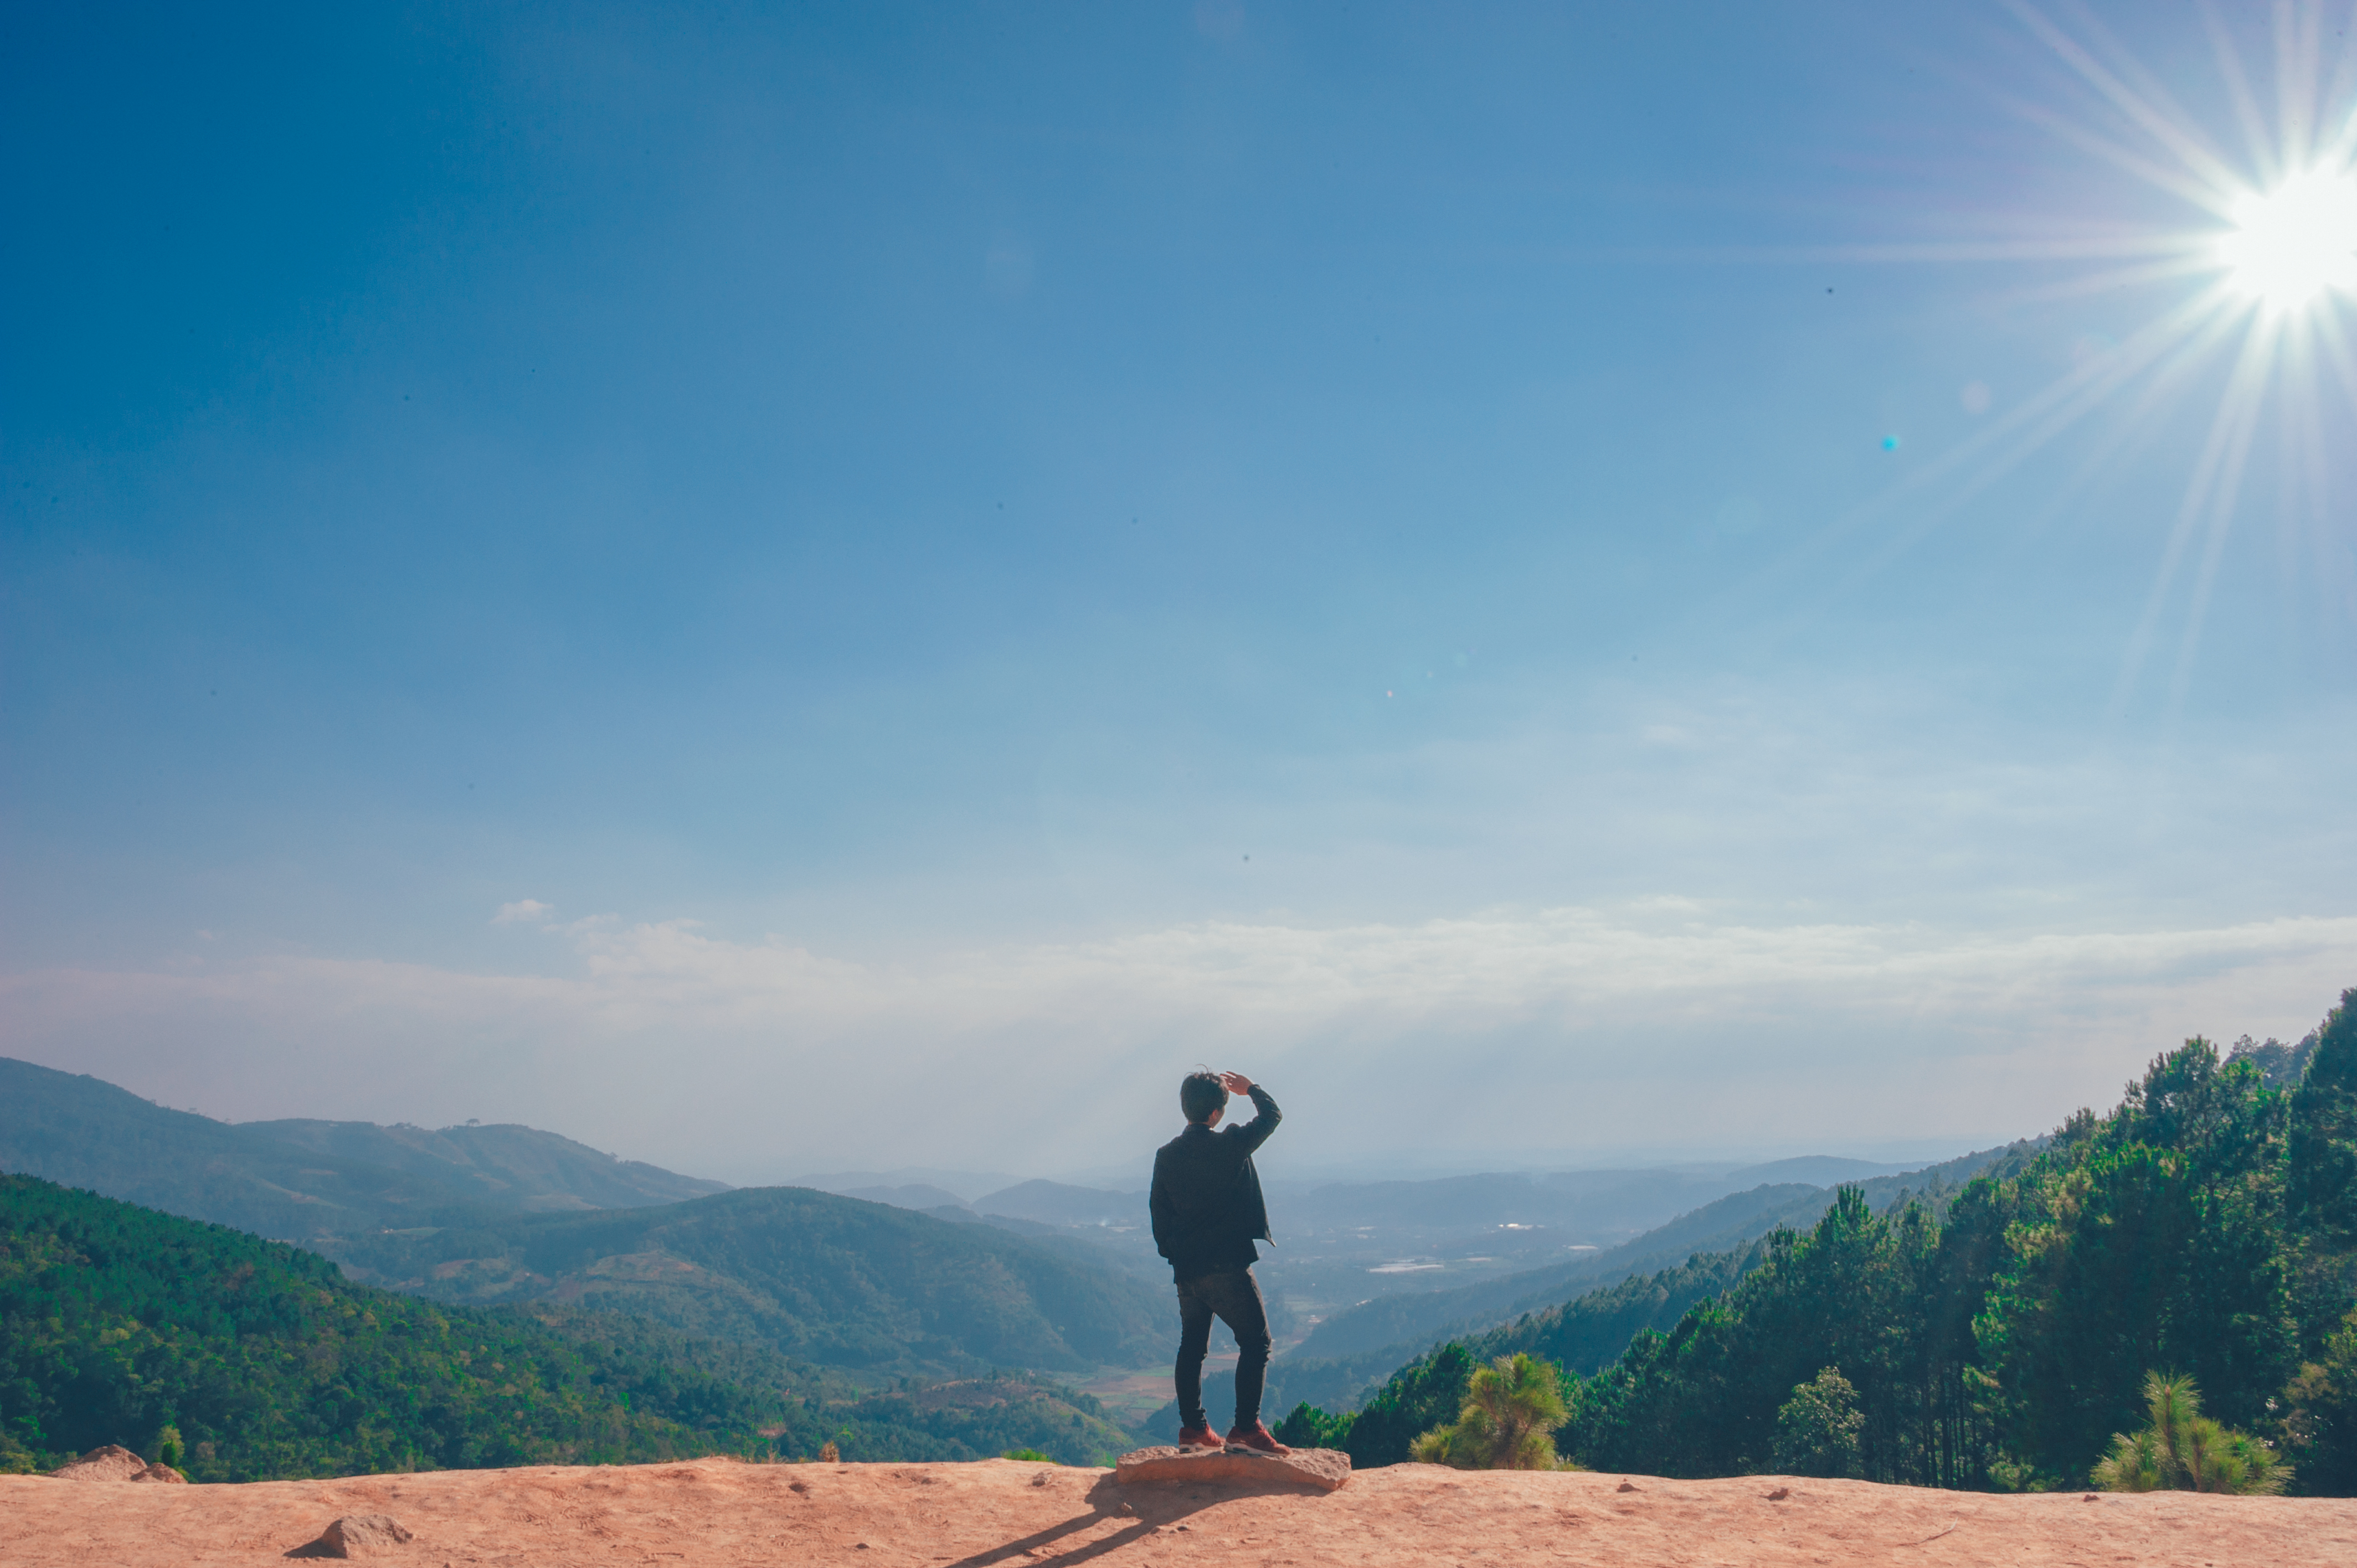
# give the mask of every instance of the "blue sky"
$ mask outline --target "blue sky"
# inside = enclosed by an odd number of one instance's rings
[[[2355,403],[2328,350],[2233,379],[2251,310],[2135,375],[2140,337],[2215,278],[2122,276],[2121,236],[2208,234],[2222,221],[2123,166],[2173,156],[2106,81],[2255,172],[2285,95],[2266,16],[2231,19],[2262,135],[2246,135],[2217,43],[2192,7],[1552,6],[1235,5],[20,8],[5,23],[6,283],[0,1048],[221,1115],[522,1120],[730,1180],[896,1162],[1066,1171],[1117,1165],[1168,1121],[1166,1079],[1200,1059],[1262,1074],[1286,1094],[1305,1168],[1393,1145],[1438,1164],[1951,1146],[2042,1129],[2186,1034],[2299,1034],[2357,977]],[[2287,43],[2329,131],[2351,110],[2340,19]],[[2279,340],[2357,339],[2357,300],[2328,289]],[[2034,444],[2041,407],[2112,368],[2119,388]],[[2233,405],[2249,452],[2224,502],[2202,467]]]

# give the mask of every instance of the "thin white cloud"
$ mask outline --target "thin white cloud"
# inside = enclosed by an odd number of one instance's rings
[[[554,912],[554,906],[534,899],[528,898],[501,905],[492,918],[492,923],[504,925],[543,921]]]
[[[2106,1102],[2147,1058],[2190,1033],[2298,1035],[2357,977],[2357,917],[2280,919],[2207,929],[1983,936],[1903,926],[1713,924],[1679,900],[1637,909],[1510,911],[1399,926],[1200,922],[1088,942],[978,949],[886,964],[824,955],[782,939],[737,942],[676,922],[568,926],[576,962],[558,975],[477,974],[418,964],[284,956],[210,973],[43,972],[0,981],[8,1051],[174,1098],[236,1084],[251,1100],[231,1115],[329,1115],[435,1122],[496,1113],[699,1172],[750,1180],[842,1161],[961,1160],[1051,1171],[1105,1162],[1152,1145],[1173,1072],[1211,1058],[1284,1085],[1291,1154],[1334,1160],[1388,1147],[1598,1154],[1639,1144],[1701,1148],[2036,1133],[2082,1103]]]

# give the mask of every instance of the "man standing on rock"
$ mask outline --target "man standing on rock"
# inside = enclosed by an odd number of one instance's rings
[[[1201,1402],[1201,1372],[1213,1316],[1226,1323],[1239,1346],[1235,1419],[1225,1443],[1277,1455],[1289,1453],[1262,1424],[1259,1407],[1272,1344],[1263,1301],[1250,1267],[1258,1260],[1254,1241],[1273,1239],[1252,1154],[1277,1128],[1282,1113],[1268,1092],[1240,1074],[1200,1070],[1182,1079],[1179,1102],[1189,1125],[1156,1156],[1149,1204],[1157,1249],[1172,1264],[1183,1326],[1175,1372],[1182,1447],[1218,1447]],[[1249,1123],[1217,1131],[1231,1092],[1249,1095],[1257,1112]]]

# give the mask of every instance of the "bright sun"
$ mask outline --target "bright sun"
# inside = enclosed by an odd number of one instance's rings
[[[2061,20],[2045,15],[2042,0],[2007,0],[2007,6],[2091,92],[2078,110],[2024,103],[2024,115],[2122,173],[2186,204],[2191,221],[2146,229],[2059,222],[2050,238],[1909,248],[1910,259],[1956,261],[1978,258],[2073,262],[2075,274],[2020,296],[2075,299],[2151,284],[2169,285],[2172,302],[1910,473],[1857,516],[1878,515],[1920,533],[2099,409],[2126,398],[2119,424],[2089,456],[2082,484],[2103,458],[2154,434],[2173,404],[2215,385],[2219,397],[2206,431],[2186,452],[2186,489],[2167,525],[2151,591],[2126,648],[2113,710],[2124,708],[2169,616],[2183,614],[2169,703],[2182,703],[2248,467],[2265,425],[2280,435],[2277,503],[2286,522],[2337,576],[2346,551],[2348,508],[2331,484],[2347,461],[2349,405],[2357,403],[2357,36],[2324,11],[2344,12],[2352,0],[2291,0],[2203,11],[2231,121],[2215,128],[2191,117],[2074,2]],[[2272,104],[2255,93],[2237,32],[2267,35],[2276,71]],[[1936,485],[1947,492],[1929,505],[1921,493]]]
[[[2291,176],[2267,193],[2252,192],[2235,202],[2230,214],[2235,228],[2218,242],[2218,254],[2237,290],[2276,312],[2297,309],[2333,288],[2357,294],[2357,175],[2319,169]]]

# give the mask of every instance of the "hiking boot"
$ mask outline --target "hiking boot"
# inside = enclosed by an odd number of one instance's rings
[[[1277,1442],[1262,1423],[1255,1421],[1248,1425],[1239,1424],[1232,1428],[1227,1434],[1225,1444],[1228,1448],[1242,1448],[1274,1455],[1290,1455],[1292,1449]]]
[[[1198,1448],[1210,1448],[1221,1446],[1220,1440],[1214,1435],[1206,1420],[1201,1425],[1182,1428],[1178,1436],[1177,1444],[1180,1449]]]

